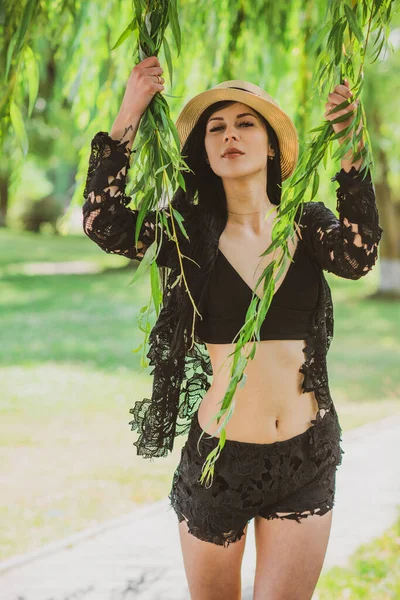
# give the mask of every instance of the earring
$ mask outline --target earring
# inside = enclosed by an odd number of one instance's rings
[[[268,159],[272,160],[276,157],[274,155],[268,155]]]

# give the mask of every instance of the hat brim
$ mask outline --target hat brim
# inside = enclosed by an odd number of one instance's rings
[[[180,113],[175,124],[177,128],[182,150],[184,144],[203,111],[215,102],[226,100],[236,101],[247,105],[262,114],[275,131],[279,141],[282,181],[288,178],[293,172],[297,163],[299,151],[299,144],[297,131],[291,119],[278,105],[250,92],[229,88],[214,88],[200,93],[188,101]]]

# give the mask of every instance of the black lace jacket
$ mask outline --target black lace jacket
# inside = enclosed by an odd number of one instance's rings
[[[316,418],[321,419],[332,403],[328,382],[326,357],[333,335],[333,309],[330,289],[324,275],[324,270],[349,279],[359,279],[371,270],[377,260],[377,248],[383,232],[379,224],[374,187],[369,170],[363,182],[362,175],[353,167],[348,174],[342,169],[331,179],[339,183],[336,193],[339,218],[321,202],[306,202],[298,222],[301,235],[320,275],[320,292],[312,326],[306,339],[305,360],[299,371],[304,375],[302,383],[303,392],[314,391],[319,408]],[[172,285],[180,271],[174,242],[165,241],[156,259],[157,265],[170,268],[160,314],[150,334],[148,357],[152,366],[153,386],[151,397],[136,402],[130,412],[133,416],[131,428],[138,431],[137,453],[147,458],[163,456],[173,449],[174,438],[189,431],[191,420],[211,382],[212,369],[206,346],[197,335],[191,351],[171,354],[170,343],[178,318],[174,305],[174,289]],[[91,151],[82,207],[84,232],[107,253],[115,253],[140,261],[149,245],[155,240],[155,211],[149,211],[142,225],[137,248],[133,244],[138,211],[126,207],[132,199],[124,194],[131,153],[126,144],[113,139],[105,132],[97,132],[91,143]],[[197,206],[193,205],[191,211],[195,212]]]

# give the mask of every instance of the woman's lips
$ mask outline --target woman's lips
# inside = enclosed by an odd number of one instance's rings
[[[224,158],[234,158],[244,155],[241,153],[227,153],[227,154],[222,157]]]

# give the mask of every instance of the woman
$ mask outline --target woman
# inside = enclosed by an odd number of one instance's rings
[[[325,357],[333,335],[332,297],[322,270],[355,280],[368,273],[375,263],[381,234],[370,172],[358,173],[359,164],[343,159],[341,171],[336,174],[339,219],[321,202],[308,202],[295,218],[296,239],[288,241],[292,261],[276,282],[273,300],[261,328],[255,356],[246,366],[246,385],[236,388],[234,412],[226,427],[226,444],[216,464],[213,484],[208,488],[198,482],[206,456],[218,443],[217,423],[211,424],[229,383],[229,356],[235,345],[232,341],[242,325],[253,292],[262,297],[262,287],[254,288],[257,278],[277,253],[259,258],[271,242],[273,222],[279,218],[281,182],[293,172],[298,158],[298,140],[293,122],[267,93],[247,81],[229,81],[196,96],[184,107],[176,123],[183,147],[181,151],[193,173],[185,173],[186,192],[180,187],[171,203],[182,213],[190,240],[181,235],[181,251],[198,262],[184,261],[184,269],[202,318],[196,320],[195,345],[189,345],[193,312],[184,287],[173,284],[180,269],[175,243],[165,240],[156,259],[159,267],[170,269],[164,288],[163,307],[150,336],[149,363],[153,365],[153,397],[134,404],[132,428],[138,430],[137,452],[149,458],[165,455],[173,446],[174,436],[190,431],[173,479],[169,497],[179,520],[179,532],[191,599],[241,598],[241,568],[248,522],[254,518],[257,553],[254,598],[310,599],[322,568],[330,532],[335,489],[335,472],[341,461],[341,428],[329,390]],[[94,137],[84,196],[84,232],[104,250],[140,260],[155,237],[155,210],[148,213],[141,229],[138,247],[133,246],[137,212],[125,207],[130,200],[124,193],[131,149],[141,117],[155,93],[164,90],[161,65],[155,56],[139,63],[131,72],[121,109],[109,135],[101,131]],[[339,84],[329,96],[327,111],[350,96],[349,87]],[[354,108],[351,104],[344,110],[326,118],[330,119]]]

